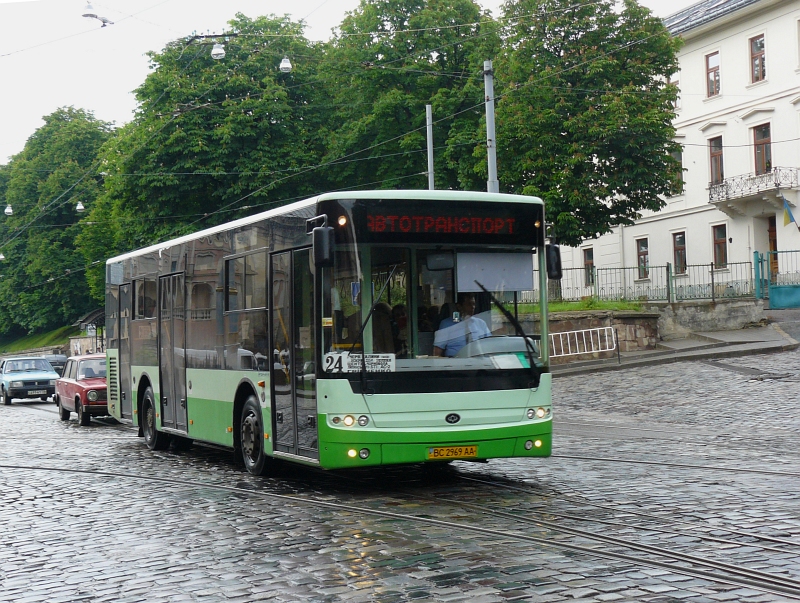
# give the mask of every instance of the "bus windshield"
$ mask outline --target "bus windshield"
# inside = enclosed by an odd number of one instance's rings
[[[484,249],[474,246],[391,245],[366,244],[337,247],[334,267],[323,272],[323,371],[327,373],[526,369],[540,365],[534,313],[533,255],[530,248],[492,246]],[[513,323],[496,305],[499,301],[519,323],[528,338],[527,343]]]

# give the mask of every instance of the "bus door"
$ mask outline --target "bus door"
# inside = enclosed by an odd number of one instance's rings
[[[270,276],[272,308],[272,344],[273,356],[271,364],[272,412],[276,451],[318,459],[317,413],[315,365],[316,335],[314,304],[314,277],[310,248],[272,254]]]
[[[184,274],[176,274],[159,278],[159,351],[161,414],[162,426],[182,431],[187,431],[185,350],[185,305]]]
[[[130,327],[132,312],[132,287],[130,282],[119,286],[119,347],[118,374],[120,393],[120,410],[122,418],[132,418],[132,409],[131,374],[130,370],[131,362],[130,333]]]

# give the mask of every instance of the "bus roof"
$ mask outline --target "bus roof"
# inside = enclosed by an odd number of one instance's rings
[[[398,200],[412,198],[418,200],[445,201],[468,201],[524,203],[543,205],[543,201],[539,197],[494,193],[466,191],[423,190],[404,189],[398,190],[345,191],[326,193],[222,224],[190,234],[113,257],[106,260],[107,265],[144,254],[166,249],[200,238],[244,226],[310,206],[322,201],[342,199],[377,199]]]

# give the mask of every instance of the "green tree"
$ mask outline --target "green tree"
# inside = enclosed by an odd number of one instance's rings
[[[0,334],[20,330],[31,332],[53,328],[67,324],[98,305],[87,294],[84,256],[75,248],[75,239],[84,226],[76,207],[78,202],[91,207],[98,194],[101,185],[93,175],[98,150],[111,135],[111,126],[84,110],[69,107],[62,108],[43,118],[45,123],[28,140],[22,152],[14,156],[2,172],[0,193],[4,187],[4,200],[13,207],[13,216],[4,216],[0,230],[0,251],[4,253],[3,277],[0,281]]]
[[[108,198],[91,217],[98,222],[119,220],[119,232],[108,239],[127,249],[202,228],[318,192],[320,188],[313,175],[298,177],[306,166],[318,164],[322,154],[318,113],[311,109],[322,89],[314,83],[321,49],[303,38],[301,25],[286,18],[262,17],[252,20],[240,14],[229,23],[233,33],[224,43],[227,56],[222,60],[211,59],[211,44],[223,40],[183,39],[172,42],[160,53],[151,53],[152,71],[135,93],[140,105],[134,118],[103,151]],[[285,55],[295,63],[291,73],[283,73],[277,68]]]
[[[657,210],[664,205],[661,197],[672,192],[681,166],[669,154],[681,147],[673,141],[673,104],[678,90],[667,82],[677,68],[678,39],[671,37],[660,21],[634,0],[624,0],[621,12],[613,1],[576,3],[571,0],[513,0],[504,5],[505,48],[497,67],[501,98],[497,108],[499,177],[504,191],[542,196],[546,203],[547,218],[556,241],[571,245],[607,233],[613,225],[630,224],[645,210]]]
[[[427,188],[426,124],[425,105],[432,104],[434,117],[435,171],[437,188],[472,188],[481,172],[474,154],[485,154],[481,125],[483,92],[482,73],[484,60],[497,54],[500,44],[497,24],[471,0],[363,0],[358,8],[346,16],[326,53],[324,73],[332,89],[334,121],[326,136],[327,150],[326,160],[334,164],[327,170],[340,187]]]

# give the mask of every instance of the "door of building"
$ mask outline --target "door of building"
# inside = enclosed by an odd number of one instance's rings
[[[768,243],[770,252],[777,252],[776,218],[775,215],[768,218]],[[774,280],[778,272],[778,261],[776,253],[769,253],[770,282],[775,282]]]

